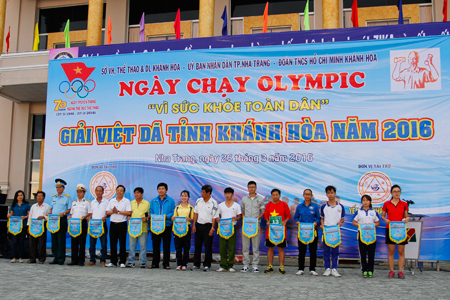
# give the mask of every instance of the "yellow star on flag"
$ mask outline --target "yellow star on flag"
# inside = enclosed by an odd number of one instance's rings
[[[81,67],[80,69],[78,65],[76,69],[73,70],[77,73],[75,74],[81,74],[82,72],[80,71],[82,71]]]
[[[275,209],[274,211],[269,214],[272,216],[278,216],[279,215],[276,211]]]

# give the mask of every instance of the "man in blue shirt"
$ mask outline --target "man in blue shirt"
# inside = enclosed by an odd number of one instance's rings
[[[311,189],[305,189],[303,193],[304,201],[303,203],[298,205],[295,212],[294,219],[296,222],[297,226],[301,223],[313,223],[315,228],[319,224],[321,219],[318,205],[310,201],[313,195]],[[316,263],[316,256],[318,240],[317,235],[314,239],[314,241],[309,244],[310,260],[310,275],[317,276],[319,274],[315,271]],[[295,275],[303,275],[304,271],[305,257],[308,245],[299,240],[298,243],[299,254],[298,261],[298,271]]]
[[[165,229],[162,233],[158,234],[152,233],[153,258],[152,265],[148,268],[159,268],[160,259],[160,255],[161,239],[163,240],[163,268],[170,269],[170,247],[172,236],[172,223],[173,225],[172,217],[174,213],[175,207],[175,203],[173,199],[167,195],[168,187],[166,183],[159,183],[157,187],[158,193],[159,195],[150,202],[150,216],[155,215],[165,215]]]
[[[50,210],[49,214],[59,214],[60,218],[60,229],[55,233],[51,233],[52,247],[52,252],[55,259],[49,264],[56,264],[63,265],[65,261],[66,245],[67,221],[67,216],[70,212],[72,201],[71,197],[67,194],[64,194],[65,187],[67,184],[64,180],[60,179],[55,179],[57,194],[52,195],[52,201],[50,204]]]

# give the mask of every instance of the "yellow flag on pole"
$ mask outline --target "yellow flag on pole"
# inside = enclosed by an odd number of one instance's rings
[[[38,50],[39,42],[40,42],[39,38],[39,34],[38,23],[36,23],[35,30],[34,38],[33,51],[37,51]]]

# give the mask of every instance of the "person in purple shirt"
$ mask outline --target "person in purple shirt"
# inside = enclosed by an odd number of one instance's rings
[[[297,226],[301,223],[313,223],[315,228],[319,223],[321,219],[319,210],[319,206],[311,201],[313,194],[311,189],[305,189],[303,193],[304,201],[303,203],[298,205],[295,212],[294,219],[296,222]],[[316,256],[318,241],[318,237],[316,236],[313,242],[309,244],[310,260],[310,275],[317,276],[319,274],[315,271],[316,263]],[[298,244],[299,253],[298,260],[298,271],[295,275],[304,275],[304,270],[305,258],[308,245],[303,243],[299,239]]]

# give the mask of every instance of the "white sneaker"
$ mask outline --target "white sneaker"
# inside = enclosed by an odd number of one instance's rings
[[[331,274],[335,277],[340,277],[342,276],[338,273],[337,269],[334,269],[333,267],[332,272]]]
[[[253,272],[255,273],[259,273],[259,269],[257,267],[253,267]]]
[[[117,266],[111,263],[109,263],[105,265],[107,266],[105,267],[115,267]]]
[[[16,259],[14,257],[11,261],[11,263],[15,263],[16,261]]]
[[[201,269],[200,268],[196,266],[194,266],[190,269],[193,271],[197,271]]]
[[[176,270],[181,270],[182,268],[182,266],[178,266],[177,265]]]
[[[319,274],[315,271],[310,271],[310,275],[314,276],[318,276]]]
[[[236,272],[235,269],[231,268],[227,271],[232,272]]]
[[[295,275],[303,275],[304,273],[304,271],[303,270],[299,270]]]
[[[226,272],[227,270],[223,268],[220,267],[218,270],[215,271],[219,272]],[[205,268],[206,270],[206,267]]]
[[[241,270],[242,274],[243,273],[249,272],[249,270],[248,266],[244,266]]]
[[[329,268],[327,268],[323,274],[323,276],[330,276],[331,274],[331,269]]]
[[[125,268],[127,266],[124,264],[120,264],[120,268]]]
[[[204,267],[204,270],[202,271],[206,272],[210,271],[210,268],[208,267]]]

